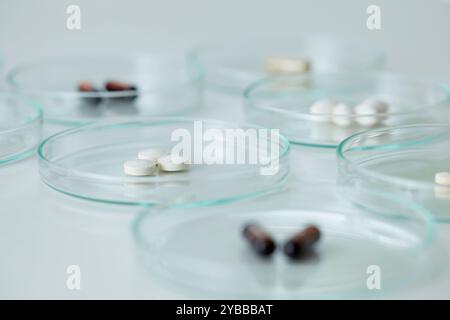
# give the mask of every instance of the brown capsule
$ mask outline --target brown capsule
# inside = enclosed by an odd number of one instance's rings
[[[256,224],[247,224],[243,229],[243,235],[247,240],[250,244],[254,251],[263,256],[268,256],[274,252],[276,246],[275,243],[267,232],[260,226]]]
[[[126,83],[113,80],[109,81],[105,84],[105,90],[114,92],[121,91],[132,91],[136,92],[128,96],[113,98],[116,100],[126,101],[130,101],[134,100],[137,96],[137,87]]]
[[[284,247],[284,253],[291,258],[300,258],[306,255],[311,252],[314,244],[319,240],[321,235],[319,230],[315,225],[311,225],[293,235],[287,242]]]
[[[97,93],[99,91],[89,82],[85,81],[81,81],[78,85],[78,91],[81,92],[93,93]],[[90,97],[83,97],[83,101],[84,101],[89,104],[94,105],[96,105],[100,103],[102,99],[98,96],[94,96]]]

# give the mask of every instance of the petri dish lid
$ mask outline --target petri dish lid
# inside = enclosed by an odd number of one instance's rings
[[[324,187],[316,190],[297,190],[229,205],[200,208],[194,210],[174,208],[146,209],[136,219],[133,229],[138,249],[138,254],[150,277],[183,292],[187,295],[211,298],[291,299],[314,298],[361,298],[390,294],[406,286],[421,282],[430,270],[432,252],[429,248],[434,238],[435,226],[430,214],[420,206],[380,193],[373,193],[380,201],[390,203],[402,208],[402,217],[374,214],[356,208],[336,198],[334,191],[324,193]],[[314,255],[305,260],[293,261],[286,258],[280,249],[291,235],[309,224],[318,225],[322,235],[316,247]],[[270,258],[258,257],[241,235],[243,226],[250,222],[259,223],[270,233],[279,247]],[[382,273],[381,290],[370,290],[367,284],[370,273],[376,269]]]
[[[276,132],[272,131],[266,135],[262,134],[266,129],[244,124],[201,119],[177,118],[155,118],[130,122],[94,123],[60,132],[44,140],[38,148],[41,179],[49,186],[63,193],[79,198],[108,203],[134,205],[143,205],[166,204],[200,206],[238,200],[244,198],[260,195],[282,186],[287,178],[289,170],[288,160],[289,144],[287,140]],[[152,148],[170,151],[174,147],[182,147],[183,144],[189,155],[189,170],[174,173],[162,173],[151,176],[137,177],[125,175],[123,171],[124,161],[136,159],[139,151]],[[252,135],[238,140],[235,130]],[[238,163],[238,153],[245,156],[242,162]],[[267,169],[275,169],[265,174]]]
[[[40,106],[35,102],[27,98],[16,95],[12,93],[0,92],[0,165],[8,164],[22,159],[34,154],[36,148],[41,138],[42,114]]]
[[[201,66],[205,73],[205,80],[207,87],[213,89],[232,94],[242,94],[243,90],[252,83],[269,75],[264,66],[268,58],[275,57],[304,58],[310,62],[312,72],[357,71],[365,71],[379,68],[384,64],[385,58],[384,52],[374,44],[360,39],[337,38],[321,35],[313,35],[295,39],[239,39],[232,42],[204,44],[197,47],[191,53],[192,60]]]
[[[418,203],[428,209],[440,221],[450,222],[450,186],[440,185],[435,182],[435,175],[439,172],[450,172],[450,124],[418,124],[407,126],[397,126],[383,129],[371,130],[354,135],[343,141],[337,148],[339,172],[339,184],[345,187],[346,195],[358,204],[382,213],[387,212],[389,208],[374,201],[364,194],[366,189],[375,190],[389,190],[391,193]]]
[[[53,123],[67,125],[78,125],[98,120],[125,119],[131,120],[149,116],[178,115],[193,110],[199,105],[201,89],[202,73],[200,69],[188,59],[185,53],[179,52],[167,52],[163,50],[144,53],[126,53],[94,52],[88,55],[84,54],[74,54],[52,58],[48,58],[15,66],[7,75],[6,81],[11,89],[21,94],[32,97],[41,103],[43,107],[45,120]],[[125,84],[124,90],[110,91],[106,89],[107,82],[113,80]],[[78,87],[83,81],[92,85],[94,90],[87,92],[80,92]]]

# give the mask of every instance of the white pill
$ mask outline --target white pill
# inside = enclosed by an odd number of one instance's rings
[[[158,164],[162,171],[171,172],[183,171],[188,169],[188,164],[184,163],[177,163],[173,161],[171,155],[165,155],[157,159]]]
[[[130,160],[125,162],[123,168],[124,166],[124,170],[125,174],[132,176],[147,176],[156,174],[158,170],[157,162],[156,161],[146,160],[142,160],[138,159],[140,160]]]
[[[313,121],[320,122],[330,122],[332,119],[332,115],[335,105],[336,107],[336,102],[333,100],[327,99],[323,99],[315,102],[311,105],[309,110],[310,114],[314,115],[312,118]]]
[[[301,74],[306,72],[310,70],[310,62],[306,59],[302,58],[282,57],[269,57],[265,63],[265,69],[269,72],[275,74]]]
[[[352,118],[353,112],[352,108],[348,105],[344,103],[339,103],[333,107],[333,117],[332,119],[333,123],[341,127],[347,127],[351,125],[353,120]]]
[[[364,101],[360,104],[356,106],[354,111],[357,116],[355,119],[358,124],[363,127],[373,127],[381,123],[382,120],[384,120],[384,116],[381,114],[388,112],[388,105],[384,101],[377,99],[372,98]]]
[[[167,150],[159,149],[146,149],[138,152],[138,159],[145,160],[157,161],[157,159],[167,154]]]
[[[437,172],[435,176],[435,183],[442,186],[450,186],[450,172]]]

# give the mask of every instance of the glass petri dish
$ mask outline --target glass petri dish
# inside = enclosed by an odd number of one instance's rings
[[[149,276],[191,297],[267,299],[354,298],[364,298],[390,294],[405,287],[421,283],[427,277],[429,263],[433,262],[434,252],[430,249],[435,233],[434,221],[429,213],[419,206],[384,194],[372,193],[379,201],[394,203],[401,209],[402,220],[392,216],[374,214],[358,209],[346,202],[336,205],[334,192],[313,192],[309,189],[283,193],[229,205],[195,209],[163,208],[159,210],[144,210],[137,218],[133,226],[140,261],[148,271]],[[318,226],[321,231],[321,237],[312,256],[302,260],[291,260],[284,256],[282,248],[289,237],[311,223]],[[242,227],[251,222],[259,224],[271,234],[278,246],[276,251],[268,258],[257,256],[242,237]],[[382,273],[381,290],[370,290],[367,284],[370,274],[376,267]]]
[[[247,39],[230,43],[214,44],[205,44],[192,50],[191,57],[194,62],[200,65],[205,72],[205,80],[207,88],[231,94],[241,94],[246,87],[270,74],[265,67],[266,62],[272,57],[301,58],[309,61],[311,72],[332,72],[346,70],[368,70],[380,68],[384,64],[385,58],[384,52],[374,44],[363,40],[341,39],[317,35],[315,36],[307,36],[300,39],[256,40]]]
[[[355,133],[375,128],[422,123],[446,122],[450,120],[449,93],[445,87],[430,81],[413,77],[383,72],[371,72],[361,73],[337,73],[315,74],[303,76],[276,77],[265,79],[254,84],[245,91],[245,116],[247,121],[270,128],[278,128],[293,143],[309,146],[328,148],[335,148],[341,141]],[[332,115],[318,116],[309,112],[312,104],[321,99],[329,99],[347,104],[351,109],[351,113],[347,115]],[[388,107],[386,111],[375,114],[371,113],[362,113],[356,114],[354,110],[357,105],[370,98],[378,99],[387,103]]]
[[[22,159],[34,154],[36,147],[41,139],[42,117],[42,111],[38,104],[24,97],[18,96],[12,93],[0,92],[0,165],[8,164]]]
[[[369,131],[357,134],[343,141],[338,148],[339,184],[352,191],[346,193],[355,203],[377,212],[391,214],[392,208],[374,200],[364,194],[364,189],[383,190],[390,193],[418,203],[429,210],[440,221],[450,221],[450,187],[435,184],[435,174],[444,171],[450,171],[450,124],[424,124],[420,125],[403,126]]]
[[[162,204],[178,206],[200,206],[237,200],[262,194],[282,186],[286,179],[289,171],[288,162],[289,143],[285,138],[275,133],[266,136],[258,135],[239,142],[229,132],[236,129],[251,133],[260,128],[243,124],[209,120],[178,118],[160,118],[131,122],[95,123],[71,129],[55,134],[42,142],[38,151],[41,177],[46,184],[59,191],[75,197],[107,203],[134,205],[147,205]],[[189,170],[183,172],[163,173],[152,176],[136,177],[124,175],[123,167],[124,161],[136,159],[139,151],[150,148],[171,150],[187,141],[190,150],[185,151],[191,153]],[[237,155],[239,151],[247,156],[242,163],[235,164],[231,158],[224,159],[225,155]],[[250,160],[254,153],[267,148],[262,144],[267,144],[272,148],[269,153],[258,155],[256,161]],[[215,149],[222,156],[223,164],[208,152]],[[172,141],[172,136],[181,132],[190,137]],[[268,168],[276,168],[271,172],[264,172]]]
[[[77,125],[96,120],[102,120],[114,118],[129,119],[137,119],[147,116],[176,115],[188,112],[199,105],[200,99],[202,73],[197,66],[189,62],[185,54],[158,52],[153,53],[131,55],[125,56],[98,55],[88,56],[73,56],[45,60],[19,66],[11,70],[7,75],[7,83],[12,89],[24,95],[33,97],[43,105],[45,120],[58,124],[71,125]],[[106,83],[111,80],[120,82],[135,87],[119,91],[107,91],[105,87]],[[83,81],[92,85],[98,91],[90,92],[79,92],[78,87]]]

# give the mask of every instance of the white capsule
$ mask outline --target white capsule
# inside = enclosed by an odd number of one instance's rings
[[[450,186],[450,172],[437,172],[435,176],[435,183],[442,186]]]
[[[332,115],[335,105],[336,107],[336,102],[333,100],[327,99],[323,99],[315,102],[311,105],[309,110],[310,114],[314,115],[312,118],[313,121],[320,122],[330,122],[332,119]]]
[[[282,57],[269,57],[265,63],[265,69],[269,72],[275,74],[301,74],[306,72],[310,70],[310,62],[306,59],[302,58]]]
[[[348,105],[344,103],[339,103],[333,107],[333,115],[334,115],[332,119],[333,123],[341,127],[347,127],[351,125],[353,120],[352,119],[353,112],[352,108]]]
[[[188,169],[188,164],[184,163],[177,163],[173,161],[171,155],[165,155],[157,159],[158,164],[162,171],[171,172],[184,171]]]
[[[358,124],[363,127],[373,127],[381,123],[381,122],[385,118],[380,114],[384,114],[388,111],[388,107],[387,103],[381,100],[372,98],[364,101],[360,104],[356,106],[354,111],[357,116],[355,119]]]
[[[132,176],[147,176],[156,174],[158,170],[157,162],[156,161],[146,160],[129,160],[124,163],[124,170],[125,174]]]
[[[167,154],[167,151],[162,149],[146,149],[138,152],[138,159],[145,160],[157,161],[158,159],[159,158]]]

